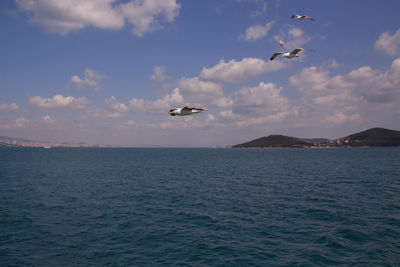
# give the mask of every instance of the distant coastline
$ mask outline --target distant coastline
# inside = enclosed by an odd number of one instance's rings
[[[300,138],[281,135],[270,135],[232,146],[232,148],[326,148],[349,147],[377,147],[396,146],[400,146],[400,131],[398,131],[382,128],[372,128],[367,130],[336,139],[332,140],[320,138]]]
[[[59,147],[69,147],[73,148],[86,147],[111,147],[113,146],[96,144],[76,143],[63,143],[47,141],[35,141],[27,139],[21,138],[16,138],[4,136],[0,136],[0,147],[40,147],[48,149],[50,148]]]
[[[246,142],[235,145],[231,145],[225,146],[221,145],[211,146],[208,148],[294,148],[336,148],[345,147],[349,148],[354,147],[375,147],[396,146],[400,146],[400,131],[393,130],[382,128],[373,128],[333,140],[331,140],[324,138],[301,138],[275,134],[259,138]],[[39,147],[48,149],[60,147],[69,148],[177,148],[175,147],[166,147],[154,145],[142,146],[117,146],[98,144],[54,142],[48,141],[35,141],[23,138],[16,138],[4,136],[0,136],[0,147]]]

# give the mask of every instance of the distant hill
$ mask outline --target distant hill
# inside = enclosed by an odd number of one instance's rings
[[[325,143],[329,142],[329,139],[323,138],[297,138],[299,139],[306,142],[310,143],[314,143],[315,145],[315,143],[319,144],[321,143]]]
[[[254,148],[259,147],[257,148],[270,147],[293,147],[291,148],[298,147],[309,147],[313,145],[312,143],[303,141],[298,138],[280,135],[270,135],[268,136],[259,138],[251,141],[236,145],[232,146],[235,148]]]
[[[346,137],[341,138],[346,145],[351,146],[400,146],[400,131],[398,131],[382,128],[372,128],[367,130],[350,135]]]
[[[400,146],[400,131],[391,130],[382,128],[372,128],[367,130],[333,140],[330,140],[322,138],[299,138],[280,135],[272,135],[255,139],[251,141],[232,146],[234,148],[254,148],[283,147],[295,148],[302,147],[348,147],[371,146]]]

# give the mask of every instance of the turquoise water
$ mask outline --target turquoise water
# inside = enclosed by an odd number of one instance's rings
[[[138,266],[142,265],[239,266],[301,265],[305,266],[348,265],[398,266],[400,259],[400,148],[305,149],[134,149],[0,148],[0,266]]]

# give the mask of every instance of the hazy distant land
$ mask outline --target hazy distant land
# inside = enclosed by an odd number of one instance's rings
[[[373,128],[347,136],[332,140],[324,138],[303,138],[293,137],[276,134],[263,137],[239,144],[231,146],[213,146],[216,148],[224,148],[228,147],[237,148],[303,148],[326,147],[355,147],[372,146],[376,147],[391,146],[400,146],[400,131],[381,128]],[[114,146],[107,145],[80,143],[62,143],[46,141],[33,141],[28,139],[0,136],[0,147],[112,147]],[[150,146],[154,148],[159,146]]]
[[[309,138],[301,138],[278,135],[271,135],[263,137],[247,142],[239,144],[233,146],[233,148],[271,148],[276,147],[299,148],[324,147],[355,147],[372,146],[376,147],[389,146],[400,146],[400,131],[381,128],[372,128],[367,130],[333,140],[318,138],[311,139]]]
[[[92,144],[80,143],[63,143],[47,141],[35,141],[27,139],[21,138],[17,138],[2,136],[0,136],[0,147],[47,147],[45,148],[52,147],[111,147],[107,145]]]

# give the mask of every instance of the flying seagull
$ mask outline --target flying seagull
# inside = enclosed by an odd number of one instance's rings
[[[315,19],[311,17],[306,15],[301,15],[295,14],[291,16],[291,19],[295,18],[299,20],[308,19],[312,20],[313,22],[314,20]]]
[[[280,46],[282,46],[286,43],[284,41],[280,40],[279,42]]]
[[[278,56],[282,56],[286,58],[294,58],[299,57],[298,53],[305,50],[310,51],[314,51],[312,50],[311,50],[303,48],[297,48],[293,50],[294,51],[283,53],[285,52],[278,52],[274,53],[270,59],[271,61],[278,57]]]
[[[206,110],[202,108],[198,108],[193,106],[185,106],[182,108],[175,108],[170,110],[169,114],[172,116],[176,116],[177,115],[179,116],[192,115]]]

